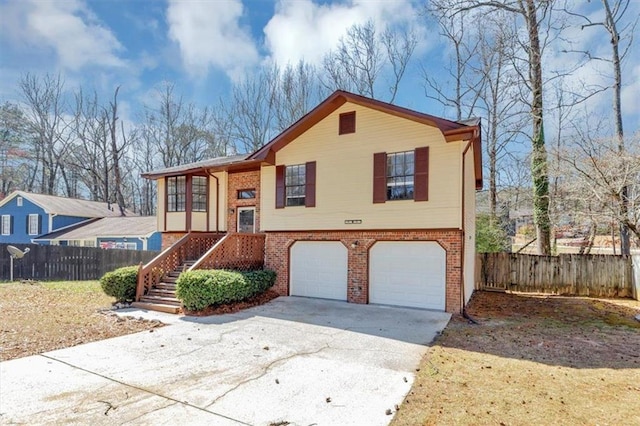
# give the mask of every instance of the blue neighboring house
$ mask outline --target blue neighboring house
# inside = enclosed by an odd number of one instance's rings
[[[121,216],[92,219],[63,229],[55,232],[37,237],[33,241],[38,244],[51,245],[97,247],[109,249],[150,250],[159,251],[161,247],[161,233],[157,231],[157,220],[155,216]]]
[[[83,223],[87,224],[96,219],[110,217],[122,217],[117,206],[102,202],[74,199],[19,191],[15,191],[0,201],[0,243],[21,244],[28,244],[33,242],[40,236],[65,229]],[[125,211],[126,216],[136,216],[132,212]]]

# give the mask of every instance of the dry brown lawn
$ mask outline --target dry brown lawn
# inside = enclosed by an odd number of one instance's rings
[[[82,282],[50,282],[0,283],[0,360],[7,360],[127,334],[159,327],[162,323],[144,321],[131,318],[120,318],[108,310],[115,300],[104,294],[96,280]]]
[[[396,414],[392,425],[472,424],[480,425],[640,425],[640,323],[633,318],[640,313],[640,302],[629,300],[598,299],[535,295],[476,292],[468,308],[468,314],[478,322],[474,324],[459,316],[454,317],[423,359],[412,389]]]

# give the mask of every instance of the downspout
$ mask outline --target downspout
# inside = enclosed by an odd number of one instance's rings
[[[465,177],[466,168],[465,161],[466,155],[472,144],[474,138],[468,141],[462,155],[462,192],[461,227],[462,238],[461,251],[462,260],[461,265],[461,297],[460,304],[463,317],[473,321],[466,312],[465,302],[465,280],[464,269],[466,252],[465,251],[466,240],[465,225]]]
[[[216,180],[216,192],[215,213],[216,220],[215,223],[215,232],[219,234],[219,178],[213,174],[208,171],[210,170],[202,168],[204,169],[201,169],[208,175],[212,177]]]

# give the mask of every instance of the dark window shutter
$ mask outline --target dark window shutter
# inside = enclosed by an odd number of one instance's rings
[[[316,203],[316,162],[314,161],[312,162],[307,162],[305,166],[305,180],[306,184],[305,189],[305,207],[315,207]]]
[[[355,133],[356,129],[356,111],[351,112],[343,113],[339,115],[339,135],[351,133]]]
[[[428,185],[429,151],[429,147],[421,147],[415,149],[414,159],[415,157],[414,174],[414,201],[428,201]]]
[[[38,235],[41,235],[42,233],[42,218],[39,214],[38,216]]]
[[[285,208],[285,165],[277,165],[276,168],[276,192],[275,196],[276,200],[275,199],[276,208]]]
[[[25,231],[25,235],[29,235],[29,224],[30,220],[29,215],[26,215],[26,222]]]
[[[373,179],[373,203],[385,203],[387,198],[386,190],[387,170],[387,155],[384,153],[375,153],[374,156]]]
[[[10,224],[10,234],[13,234],[14,232],[14,217],[12,216],[10,216],[10,222],[9,220]]]

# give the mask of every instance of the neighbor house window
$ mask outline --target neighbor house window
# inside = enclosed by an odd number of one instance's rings
[[[429,175],[429,147],[419,147],[412,151],[392,153],[375,153],[373,157],[373,203],[384,203],[391,200],[401,200],[428,201]]]
[[[186,176],[167,177],[167,212],[185,212],[186,196]]]
[[[339,115],[339,135],[353,133],[355,133],[356,129],[356,115],[355,110],[351,112],[343,113]]]
[[[1,235],[11,235],[11,216],[9,215],[2,215],[1,218]]]
[[[22,207],[23,205],[23,197],[17,197],[17,205],[18,207]]]
[[[393,153],[387,155],[387,200],[398,200],[413,199],[414,185],[414,151],[409,151],[405,152]]]
[[[38,235],[39,233],[39,215],[37,214],[29,214],[28,217],[28,235]]]
[[[256,190],[254,189],[247,189],[243,190],[238,190],[237,195],[237,199],[255,199],[256,194]]]
[[[192,211],[203,212],[207,211],[207,178],[202,176],[193,176],[192,181]]]

